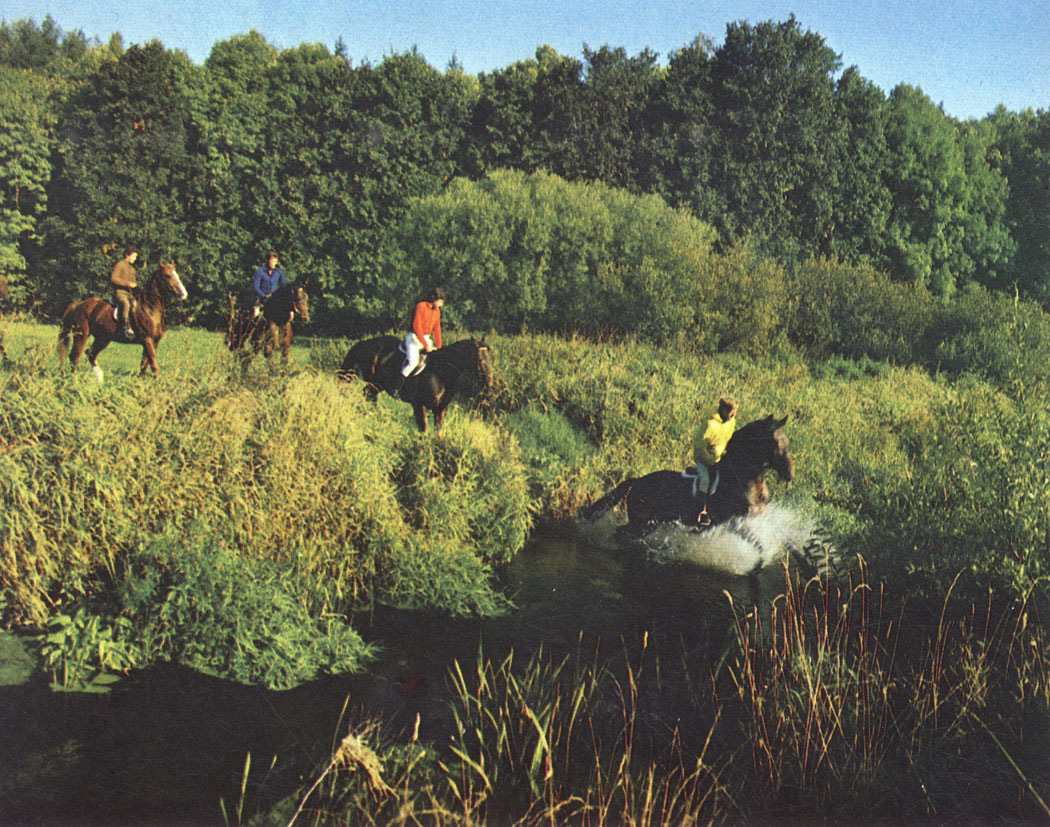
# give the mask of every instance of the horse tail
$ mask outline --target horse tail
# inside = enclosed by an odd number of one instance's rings
[[[74,320],[75,310],[77,306],[77,302],[71,302],[66,308],[62,315],[61,328],[58,337],[57,345],[58,357],[60,361],[66,357],[69,348]]]
[[[581,510],[580,516],[588,520],[593,520],[603,515],[623,500],[627,495],[636,480],[632,478],[624,481],[611,491],[590,505]]]

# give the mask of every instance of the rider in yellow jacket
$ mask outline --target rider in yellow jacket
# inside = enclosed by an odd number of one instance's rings
[[[698,517],[698,521],[702,526],[710,523],[710,518],[707,514],[707,500],[717,484],[717,473],[713,468],[721,459],[726,447],[736,428],[737,402],[730,396],[723,396],[716,407],[710,410],[704,417],[695,437],[693,446],[694,460],[698,469],[702,466],[707,470],[707,487],[703,492],[703,506]]]

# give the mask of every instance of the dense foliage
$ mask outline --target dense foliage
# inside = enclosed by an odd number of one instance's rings
[[[648,49],[633,57],[620,48],[585,49],[582,61],[540,46],[534,58],[473,78],[454,64],[439,72],[414,53],[392,54],[377,64],[354,64],[342,46],[277,49],[254,32],[219,42],[201,67],[156,42],[125,48],[118,34],[105,46],[62,31],[51,19],[0,24],[0,197],[0,259],[17,302],[54,312],[72,297],[104,288],[106,272],[126,244],[138,244],[147,260],[174,255],[192,287],[189,313],[209,322],[219,319],[226,291],[241,287],[269,248],[279,249],[290,276],[309,281],[319,296],[315,317],[328,328],[343,333],[390,320],[386,281],[407,279],[390,237],[418,197],[439,196],[453,182],[482,179],[506,168],[659,197],[714,229],[716,249],[726,251],[741,242],[787,267],[817,256],[884,271],[894,280],[946,295],[970,283],[1009,289],[1046,302],[1047,112],[996,112],[979,121],[954,121],[916,88],[902,84],[886,95],[851,67],[844,70],[821,36],[791,18],[781,22],[729,24],[722,45],[699,38],[660,61]],[[474,284],[462,261],[452,271],[433,273],[477,294],[495,275],[483,262]],[[486,321],[513,331],[543,310],[533,294],[519,313]],[[608,198],[580,188],[551,221]],[[622,282],[625,302],[638,278],[662,278],[661,268]],[[503,221],[500,211],[519,208],[499,204],[482,225]],[[606,303],[603,324],[616,325],[617,308]],[[592,270],[622,266],[612,258],[590,262]],[[543,239],[525,234],[520,257]],[[633,220],[654,220],[649,206]]]
[[[376,601],[407,607],[433,607],[459,614],[499,612],[508,605],[490,584],[491,564],[505,561],[523,546],[531,521],[528,489],[517,447],[498,429],[452,416],[441,439],[419,444],[411,420],[368,411],[365,400],[322,375],[302,375],[253,392],[231,380],[222,363],[205,368],[217,355],[212,342],[150,388],[116,378],[103,391],[67,383],[40,367],[40,353],[30,348],[3,378],[0,441],[3,446],[0,605],[6,621],[43,625],[59,610],[69,620],[53,631],[76,650],[91,650],[98,640],[66,630],[79,609],[84,626],[90,617],[119,618],[133,630],[110,639],[125,646],[124,659],[141,664],[162,658],[177,661],[240,680],[284,687],[323,671],[358,669],[368,650],[346,624],[346,614]],[[74,682],[86,678],[63,661],[54,668]],[[178,350],[177,335],[164,348]]]

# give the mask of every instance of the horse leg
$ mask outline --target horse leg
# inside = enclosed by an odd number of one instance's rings
[[[71,366],[71,370],[75,371],[80,358],[83,354],[90,334],[78,329],[73,335],[72,347],[69,353],[69,358]],[[94,357],[88,356],[93,366],[94,364]]]
[[[415,418],[420,432],[425,433],[427,432],[427,425],[426,408],[421,404],[415,404],[414,407]]]
[[[143,341],[143,353],[140,368],[140,376],[145,374],[147,367],[151,368],[154,378],[159,377],[159,369],[156,356],[155,344],[151,338],[147,337]]]
[[[285,327],[282,338],[282,368],[287,369],[290,351],[293,335],[292,326],[290,322],[284,326]]]
[[[435,430],[440,431],[445,415],[447,408],[447,403],[434,410]]]
[[[100,339],[99,335],[95,335],[91,345],[87,350],[87,356],[93,372],[100,385],[103,381],[103,372],[97,363],[97,356],[109,345],[110,339],[103,337]],[[84,335],[79,341],[74,340],[74,349],[71,357],[75,369],[76,361],[73,357],[75,355],[77,360],[82,350],[88,336]]]
[[[266,332],[265,339],[263,345],[263,355],[265,356],[270,374],[274,374],[276,370],[272,357],[277,347],[279,335],[276,325],[270,325]]]

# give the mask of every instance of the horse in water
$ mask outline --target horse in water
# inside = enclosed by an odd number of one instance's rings
[[[473,379],[485,389],[492,387],[493,377],[489,349],[486,343],[468,339],[448,345],[428,353],[421,367],[406,379],[397,398],[412,404],[420,432],[427,431],[427,411],[433,411],[435,428],[440,429],[446,409],[457,389],[462,387],[464,379]],[[400,348],[402,340],[394,336],[383,336],[358,342],[349,350],[338,372],[341,379],[359,378],[367,383],[367,389],[374,399],[382,391],[392,393],[405,358]]]
[[[287,367],[293,334],[293,319],[298,315],[304,323],[309,324],[309,296],[305,288],[286,283],[266,299],[258,316],[254,316],[250,309],[235,310],[235,297],[230,297],[231,312],[226,341],[230,352],[239,352],[242,369],[247,369],[252,359],[261,351],[268,361],[280,345],[283,366]]]
[[[64,312],[58,340],[59,359],[64,358],[68,350],[71,364],[74,371],[90,336],[94,339],[86,354],[99,383],[103,381],[103,373],[97,363],[97,357],[111,342],[142,345],[141,376],[151,367],[154,376],[159,375],[156,353],[156,348],[165,331],[164,316],[166,300],[170,297],[185,299],[188,295],[173,263],[162,262],[141,288],[135,292],[135,300],[130,320],[134,336],[127,340],[118,324],[114,305],[98,297],[92,297],[77,303],[71,303]],[[71,336],[73,345],[71,352],[69,348]]]
[[[708,528],[725,522],[736,516],[754,515],[762,511],[771,498],[765,480],[765,470],[774,469],[782,480],[789,481],[793,478],[793,461],[788,449],[789,442],[782,429],[788,418],[778,420],[771,416],[744,425],[731,438],[719,463],[715,466],[719,474],[717,489],[708,497],[707,508],[711,522],[697,528]],[[697,526],[704,500],[693,492],[693,478],[676,471],[665,470],[626,480],[580,513],[589,520],[599,517],[625,499],[629,528],[634,533],[642,533],[661,523],[679,523]]]

